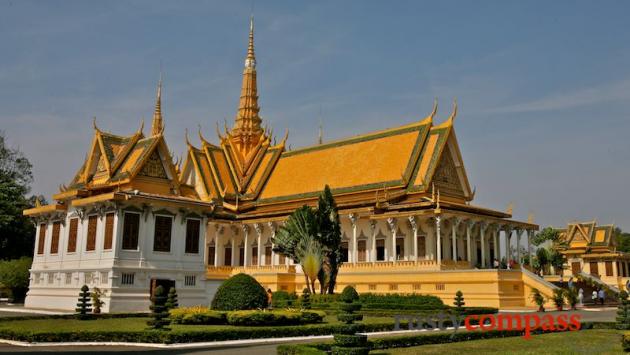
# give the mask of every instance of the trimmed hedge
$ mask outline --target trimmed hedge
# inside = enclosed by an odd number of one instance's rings
[[[430,295],[408,294],[380,294],[364,293],[359,295],[359,300],[363,305],[363,310],[440,310],[447,309],[450,307],[445,305],[440,298]],[[340,294],[329,295],[313,294],[310,299],[312,309],[337,310],[340,300]]]
[[[189,330],[173,329],[168,332],[153,330],[131,331],[72,331],[44,332],[0,330],[0,338],[4,339],[29,342],[90,342],[94,341],[107,342],[129,342],[164,343],[168,344],[176,343],[208,342],[213,341],[268,338],[327,335],[335,333],[341,333],[347,330],[347,324],[313,324],[311,325],[287,326],[270,327],[266,326],[256,327],[227,327],[214,330],[205,329],[201,330]],[[385,323],[359,324],[353,325],[358,332],[376,332],[393,330],[393,322]],[[406,329],[406,324],[400,326]]]
[[[630,332],[627,331],[623,333],[622,342],[622,347],[625,352],[630,352]],[[303,354],[320,354],[318,353],[313,352],[310,352],[306,353]],[[279,349],[278,351],[278,355],[280,353]]]
[[[126,342],[169,343],[185,343],[230,340],[303,336],[328,335],[335,333],[342,333],[347,329],[347,325],[335,324],[318,324],[312,325],[273,327],[232,327],[213,330],[186,330],[174,329],[168,332],[154,330],[132,331],[74,331],[44,332],[0,330],[0,338],[4,339],[29,342],[87,342],[91,341],[112,342]],[[359,332],[376,332],[393,330],[393,323],[373,323],[371,324],[356,324],[352,326]],[[614,329],[615,323],[605,322],[584,322],[581,329]],[[417,336],[439,335],[441,333],[425,333]],[[317,344],[316,349],[325,349],[326,344]],[[292,345],[282,345],[278,347],[279,354],[281,348]],[[295,352],[285,352],[282,354],[299,354]],[[406,329],[406,324],[401,324],[401,329]],[[450,336],[451,332],[446,332]],[[522,334],[522,330],[518,334]]]
[[[173,309],[169,311],[169,318],[176,324],[201,325],[218,325],[227,323],[225,312],[211,310],[206,307],[196,306],[197,307],[179,308]]]
[[[268,300],[266,290],[252,277],[243,273],[239,273],[224,281],[218,289],[212,301],[211,308],[215,310],[221,310],[225,311],[236,310],[265,309],[268,305]]]
[[[43,315],[21,316],[8,316],[0,318],[0,322],[12,321],[25,320],[36,320],[59,319],[76,319],[76,314],[62,314],[58,315]],[[150,317],[150,313],[146,312],[140,313],[110,313],[92,314],[92,319],[102,319],[125,318],[145,318]]]
[[[277,326],[319,323],[323,320],[325,313],[320,311],[247,311],[235,311],[227,313],[227,320],[228,324],[236,326]]]
[[[493,330],[489,331],[464,331],[454,332],[426,333],[415,335],[385,337],[369,340],[370,350],[382,350],[396,348],[410,347],[433,344],[441,344],[473,340],[510,337],[521,336],[525,333],[521,330]],[[277,349],[277,354],[282,355],[323,355],[328,353],[332,348],[333,344],[329,343],[313,343],[311,344],[298,344],[294,345],[288,344],[279,345]],[[630,332],[627,332],[624,336],[623,342],[624,348],[630,350]],[[581,329],[593,329],[593,323],[583,323],[587,326]],[[541,330],[532,331],[533,334],[549,333],[550,331],[544,332]],[[600,322],[610,328],[614,328],[614,323],[607,323]]]

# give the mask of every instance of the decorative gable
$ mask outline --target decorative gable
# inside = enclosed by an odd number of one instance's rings
[[[437,188],[446,193],[464,196],[464,191],[450,150],[448,146],[446,146],[439,162],[435,173],[433,177],[433,182]]]
[[[144,165],[142,169],[138,175],[145,176],[159,178],[167,179],[168,178],[162,162],[158,152],[155,149]]]

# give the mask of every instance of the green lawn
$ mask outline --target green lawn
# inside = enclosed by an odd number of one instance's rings
[[[27,331],[35,333],[42,332],[87,331],[101,331],[105,330],[126,331],[135,331],[147,329],[146,321],[150,318],[111,318],[109,319],[83,320],[71,319],[52,319],[30,320],[14,320],[16,321],[4,320],[0,321],[0,330]],[[245,328],[226,325],[185,325],[171,324],[169,327],[174,330],[205,330],[214,331],[235,328]],[[393,323],[392,317],[365,317],[364,323]],[[320,324],[339,324],[335,316],[329,316],[324,319],[324,323]],[[319,324],[311,324],[303,327],[315,327]]]
[[[623,353],[621,345],[621,334],[616,330],[585,330],[581,331],[536,335],[529,340],[519,337],[502,338],[483,340],[477,340],[446,344],[428,345],[371,352],[370,354],[390,354],[394,355],[431,354],[459,353],[482,354],[533,354],[537,355],[544,354],[619,354]]]

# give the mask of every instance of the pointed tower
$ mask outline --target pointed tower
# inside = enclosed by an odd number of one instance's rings
[[[231,131],[230,135],[244,158],[257,146],[263,135],[263,130],[261,127],[261,119],[259,115],[260,108],[258,102],[256,64],[254,49],[254,25],[253,16],[250,19],[249,43],[243,74],[241,93],[240,97],[239,104],[234,126]]]
[[[154,136],[161,134],[164,128],[163,120],[161,110],[161,100],[162,80],[162,76],[160,73],[160,78],[158,84],[155,107],[152,122],[151,135]]]

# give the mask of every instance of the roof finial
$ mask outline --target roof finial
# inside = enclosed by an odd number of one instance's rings
[[[323,132],[322,113],[322,108],[320,104],[319,113],[319,126],[318,139],[318,143],[319,145],[323,144]]]
[[[155,108],[153,116],[151,132],[152,136],[158,135],[162,133],[164,128],[161,110],[161,101],[162,79],[162,72],[160,69],[160,76],[157,91]]]
[[[256,64],[254,49],[254,20],[253,13],[250,17],[250,24],[249,39],[247,56],[245,62],[245,67],[248,68],[255,68]]]

